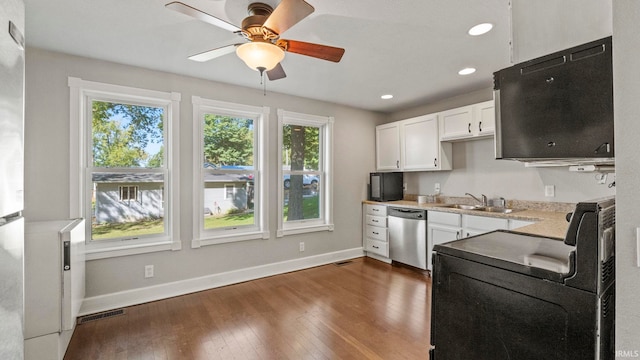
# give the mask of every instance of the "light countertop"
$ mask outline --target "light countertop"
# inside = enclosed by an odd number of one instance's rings
[[[564,240],[569,224],[566,220],[567,211],[564,211],[561,206],[558,210],[527,209],[510,213],[501,213],[485,212],[474,210],[467,210],[445,207],[448,203],[427,203],[419,204],[417,201],[403,200],[385,202],[365,201],[363,203],[381,205],[394,206],[452,213],[519,220],[530,221],[535,223],[515,230],[515,231],[530,234],[538,235],[561,240]],[[553,209],[553,207],[548,207],[548,209]],[[526,208],[522,206],[519,208]]]

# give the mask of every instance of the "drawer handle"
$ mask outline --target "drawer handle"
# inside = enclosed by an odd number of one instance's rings
[[[381,211],[379,209],[375,208],[373,208],[372,211]]]
[[[460,231],[457,231],[456,234],[456,240],[459,240],[460,238]]]
[[[379,233],[377,232],[371,232],[375,235],[379,235]]]
[[[479,126],[479,132],[482,132],[482,121],[480,121],[479,124],[478,128]]]
[[[375,222],[376,222],[376,223],[380,221],[373,219],[370,221]]]
[[[379,246],[372,245],[373,248],[378,249],[379,249]]]
[[[468,123],[468,133],[471,133],[471,123]]]

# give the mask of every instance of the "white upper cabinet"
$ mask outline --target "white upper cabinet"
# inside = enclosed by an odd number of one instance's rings
[[[430,114],[382,125],[376,127],[376,168],[380,171],[390,170],[395,171],[418,171],[451,170],[451,144],[441,143],[439,138],[438,121],[437,114]]]
[[[440,137],[441,141],[447,141],[462,140],[492,136],[495,130],[495,117],[494,100],[484,102],[440,112],[439,117]]]
[[[397,122],[376,126],[376,169],[381,171],[388,170],[401,170],[400,157],[400,124]]]
[[[426,115],[415,118],[406,120],[401,122],[401,132],[403,140],[401,150],[402,167],[404,171],[431,169],[437,169],[439,154],[438,124],[436,115]]]

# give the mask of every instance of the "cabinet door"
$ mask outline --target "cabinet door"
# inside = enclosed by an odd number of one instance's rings
[[[402,152],[401,154],[403,170],[417,170],[434,169],[438,167],[439,157],[438,125],[436,115],[426,115],[417,118],[405,120],[401,122],[402,129],[401,134],[402,140]]]
[[[445,111],[440,113],[440,126],[441,132],[440,134],[441,140],[457,139],[471,137],[475,129],[473,125],[473,115],[472,106],[466,106]]]
[[[428,236],[427,239],[428,243],[427,262],[427,266],[428,270],[432,270],[432,263],[433,247],[436,245],[456,240],[461,238],[461,228],[457,227],[451,227],[433,224],[428,224],[427,229]]]
[[[400,170],[400,138],[399,123],[392,123],[390,124],[381,125],[376,127],[376,166],[377,170]]]
[[[484,136],[493,135],[495,131],[495,112],[494,101],[490,100],[482,103],[474,104],[474,132],[479,136]]]

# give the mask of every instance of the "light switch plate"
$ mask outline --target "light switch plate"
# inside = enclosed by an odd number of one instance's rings
[[[434,190],[435,194],[439,194],[440,192],[440,183],[435,183],[434,188]]]

